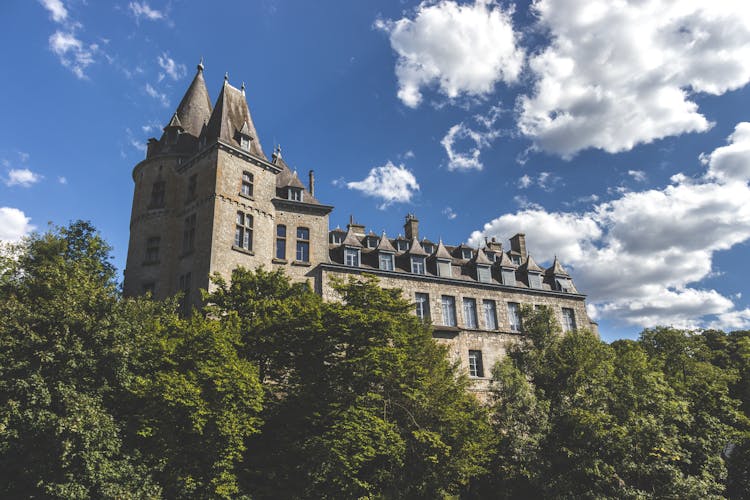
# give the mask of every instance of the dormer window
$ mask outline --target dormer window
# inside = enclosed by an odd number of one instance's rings
[[[357,248],[350,248],[346,247],[344,251],[344,261],[345,265],[355,267],[359,267],[360,257],[360,250]]]
[[[394,255],[391,253],[383,252],[379,252],[379,269],[383,270],[392,271],[394,270]]]
[[[560,291],[568,293],[572,292],[572,287],[570,279],[564,278],[556,278],[555,281],[556,287],[558,291]]]
[[[477,280],[480,282],[488,283],[492,281],[491,274],[489,266],[481,265],[477,265]]]
[[[502,281],[504,285],[514,286],[516,285],[515,272],[513,269],[502,269]]]
[[[378,241],[377,237],[373,236],[369,236],[365,238],[365,246],[368,248],[376,248],[378,243]]]
[[[420,274],[425,275],[425,257],[421,256],[411,256],[411,272],[415,274]]]
[[[290,187],[288,190],[288,199],[292,201],[296,201],[301,202],[302,200],[302,188]]]
[[[241,137],[240,135],[240,148],[244,150],[249,151],[250,147],[250,140],[249,136],[242,135]]]
[[[430,254],[434,253],[435,249],[434,245],[433,245],[429,243],[423,243],[422,245],[424,250],[429,254]]]
[[[521,257],[517,255],[512,255],[511,257],[511,261],[516,265],[521,265]]]
[[[463,248],[461,252],[462,254],[462,258],[468,260],[470,260],[471,259],[473,255],[472,250],[467,248]]]
[[[400,240],[396,240],[396,247],[397,251],[406,251],[408,248],[408,243],[404,240],[398,239]]]
[[[530,273],[528,274],[529,284],[530,288],[536,289],[540,289],[542,288],[541,284],[541,275],[536,273]]]
[[[342,243],[343,239],[343,235],[339,232],[332,232],[330,235],[330,243],[338,245]]]
[[[451,277],[452,275],[451,260],[445,260],[439,259],[441,260],[437,260],[437,270],[438,276],[445,277]]]

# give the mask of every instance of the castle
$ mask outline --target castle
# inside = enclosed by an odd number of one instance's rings
[[[285,162],[278,148],[269,159],[264,154],[246,101],[244,85],[239,89],[229,84],[227,76],[214,106],[209,97],[201,65],[179,105],[158,139],[149,139],[146,158],[133,168],[134,191],[123,293],[132,296],[151,292],[155,298],[165,298],[183,290],[186,304],[199,304],[201,288],[209,289],[209,275],[217,272],[229,279],[234,267],[282,269],[294,280],[308,280],[323,299],[336,300],[330,278],[370,273],[378,276],[383,287],[400,288],[415,305],[415,314],[434,324],[434,337],[448,344],[451,354],[479,384],[490,377],[489,369],[519,336],[519,305],[550,305],[564,329],[597,328],[587,315],[585,299],[557,259],[545,270],[527,253],[524,234],[513,235],[508,251],[494,239],[481,248],[448,245],[420,237],[418,219],[407,214],[403,235],[393,238],[368,231],[351,218],[346,230],[329,230],[329,215],[334,208],[315,199],[314,173],[310,171],[307,187]]]

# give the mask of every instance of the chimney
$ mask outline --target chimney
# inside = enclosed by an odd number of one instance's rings
[[[415,238],[419,240],[418,226],[418,222],[419,222],[413,214],[407,214],[406,219],[404,226],[405,235],[406,239],[410,241]]]
[[[525,237],[525,233],[518,233],[510,238],[511,250],[519,253],[521,257],[521,262],[525,262],[527,255]]]
[[[485,238],[485,244],[488,250],[496,252],[502,252],[502,243],[497,241],[495,237],[492,237],[490,241]]]
[[[315,179],[314,178],[314,170],[310,170],[309,173],[309,189],[308,189],[311,196],[314,196]]]
[[[352,232],[356,235],[361,236],[365,236],[365,226],[361,224],[355,223],[355,221],[353,215],[350,215],[350,222],[347,226],[347,229],[351,229]]]

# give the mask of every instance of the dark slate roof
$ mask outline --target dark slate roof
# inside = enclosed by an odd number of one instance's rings
[[[530,272],[535,272],[542,273],[543,269],[538,266],[535,262],[531,255],[528,255],[526,260],[519,268],[519,270]]]
[[[478,249],[476,252],[472,261],[474,264],[485,265],[491,265],[492,263],[482,249]]]
[[[223,86],[207,125],[205,133],[208,142],[218,139],[239,148],[240,144],[238,134],[244,129],[251,138],[250,147],[250,152],[259,157],[265,159],[260,142],[251,117],[244,92],[230,85],[225,77]]]
[[[569,275],[565,269],[564,270],[556,255],[551,266],[546,270],[545,274],[549,275],[562,276],[569,277]]]
[[[376,248],[377,251],[383,251],[396,253],[396,250],[389,240],[384,231]]]
[[[419,242],[419,241],[416,237],[412,239],[408,253],[411,255],[420,256],[426,256],[428,255]]]
[[[448,260],[452,260],[452,258],[450,254],[447,250],[441,239],[438,244],[437,248],[434,254],[434,257],[438,259]]]
[[[501,251],[502,255],[501,259],[499,263],[499,264],[501,268],[511,268],[515,269],[517,267],[516,266],[512,261],[507,253]]]
[[[210,118],[212,111],[211,101],[206,86],[203,75],[203,66],[199,63],[197,72],[194,78],[177,108],[176,113],[182,126],[186,132],[192,135],[196,138],[200,136],[203,126]]]
[[[180,128],[184,130],[184,128],[182,125],[181,121],[180,121],[177,113],[174,113],[170,121],[165,128]]]
[[[276,184],[277,190],[282,190],[288,187],[293,187],[300,188],[304,191],[303,200],[306,203],[319,205],[320,203],[315,197],[311,195],[307,189],[298,177],[296,173],[292,171],[279,152],[276,152],[272,158],[272,163],[282,169],[276,177]],[[286,193],[277,193],[282,197]]]
[[[350,227],[342,243],[343,246],[347,246],[359,248],[362,248],[362,244],[359,240],[354,234]]]

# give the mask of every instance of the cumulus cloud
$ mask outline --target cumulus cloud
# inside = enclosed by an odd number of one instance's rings
[[[184,77],[187,71],[185,65],[177,63],[165,53],[164,53],[158,57],[158,63],[164,72],[165,73],[160,74],[159,79],[163,79],[165,74],[173,80],[178,80]]]
[[[386,165],[376,167],[371,169],[367,177],[361,181],[347,182],[346,186],[350,189],[358,190],[369,196],[382,199],[383,203],[377,208],[384,209],[394,203],[398,202],[403,203],[410,202],[413,196],[420,188],[413,173],[402,165],[395,166],[390,160]]]
[[[544,172],[544,171],[533,177],[525,174],[518,179],[517,186],[521,189],[526,189],[534,185],[535,185],[545,191],[550,192],[554,190],[554,186],[562,179],[550,172]]]
[[[67,32],[58,30],[49,37],[49,47],[52,52],[57,55],[62,65],[70,70],[80,79],[86,79],[85,69],[95,61],[95,55],[99,50],[98,44],[86,44],[79,39],[74,32],[70,31]]]
[[[440,92],[449,98],[455,98],[461,95],[484,96],[491,92],[499,81],[510,83],[516,82],[523,65],[524,51],[517,44],[517,35],[512,26],[511,11],[505,10],[491,0],[477,0],[472,4],[460,4],[450,0],[444,0],[437,2],[423,1],[416,9],[413,18],[404,17],[398,20],[377,20],[375,26],[388,34],[392,48],[398,55],[395,72],[399,83],[398,98],[406,105],[415,109],[422,100],[421,88],[436,84]]]
[[[711,177],[696,181],[677,174],[665,188],[623,193],[614,200],[598,204],[586,212],[550,212],[539,206],[532,206],[513,214],[506,214],[487,223],[482,230],[471,233],[470,244],[481,244],[485,237],[507,237],[517,232],[526,232],[528,249],[540,262],[548,262],[557,254],[573,270],[576,283],[587,293],[599,314],[641,326],[664,324],[686,327],[724,324],[728,328],[745,320],[744,312],[734,311],[733,300],[714,290],[700,288],[700,282],[714,273],[712,262],[714,254],[750,239],[750,186],[745,182],[723,182]],[[702,157],[711,172],[712,165],[721,164],[726,151],[737,151],[736,142],[744,142],[744,135],[734,132],[728,145]],[[745,161],[750,161],[750,150],[746,150]]]
[[[9,171],[7,177],[4,181],[6,185],[10,187],[15,186],[29,187],[41,180],[42,176],[26,168],[22,169],[13,169]]]
[[[50,14],[52,20],[58,23],[62,23],[66,21],[68,17],[68,13],[66,8],[61,0],[40,0],[40,2],[44,7]]]
[[[36,228],[29,223],[31,219],[24,214],[21,210],[9,207],[0,207],[0,241],[11,242],[16,242]]]
[[[746,122],[742,122],[737,124],[733,133],[728,139],[728,145],[718,148],[709,154],[702,154],[700,158],[703,163],[708,166],[708,177],[726,181],[733,180],[746,181],[750,179],[750,123]]]
[[[587,148],[598,148],[611,153],[631,150],[635,145],[670,136],[707,130],[713,125],[701,114],[693,97],[697,92],[718,95],[743,86],[750,81],[750,10],[742,0],[706,2],[702,0],[645,0],[637,2],[614,2],[583,0],[538,0],[533,7],[541,25],[550,36],[550,44],[530,59],[528,64],[535,81],[532,93],[519,99],[520,114],[518,124],[521,131],[533,140],[536,147],[568,158]]]
[[[453,220],[458,216],[452,208],[448,206],[443,209],[442,212],[449,220]]]
[[[644,171],[640,170],[628,170],[628,175],[632,177],[636,182],[645,182],[647,179],[646,173]]]
[[[148,20],[157,20],[162,19],[165,17],[163,12],[154,9],[146,2],[130,2],[128,6],[129,9],[136,19],[137,20],[144,18]]]

